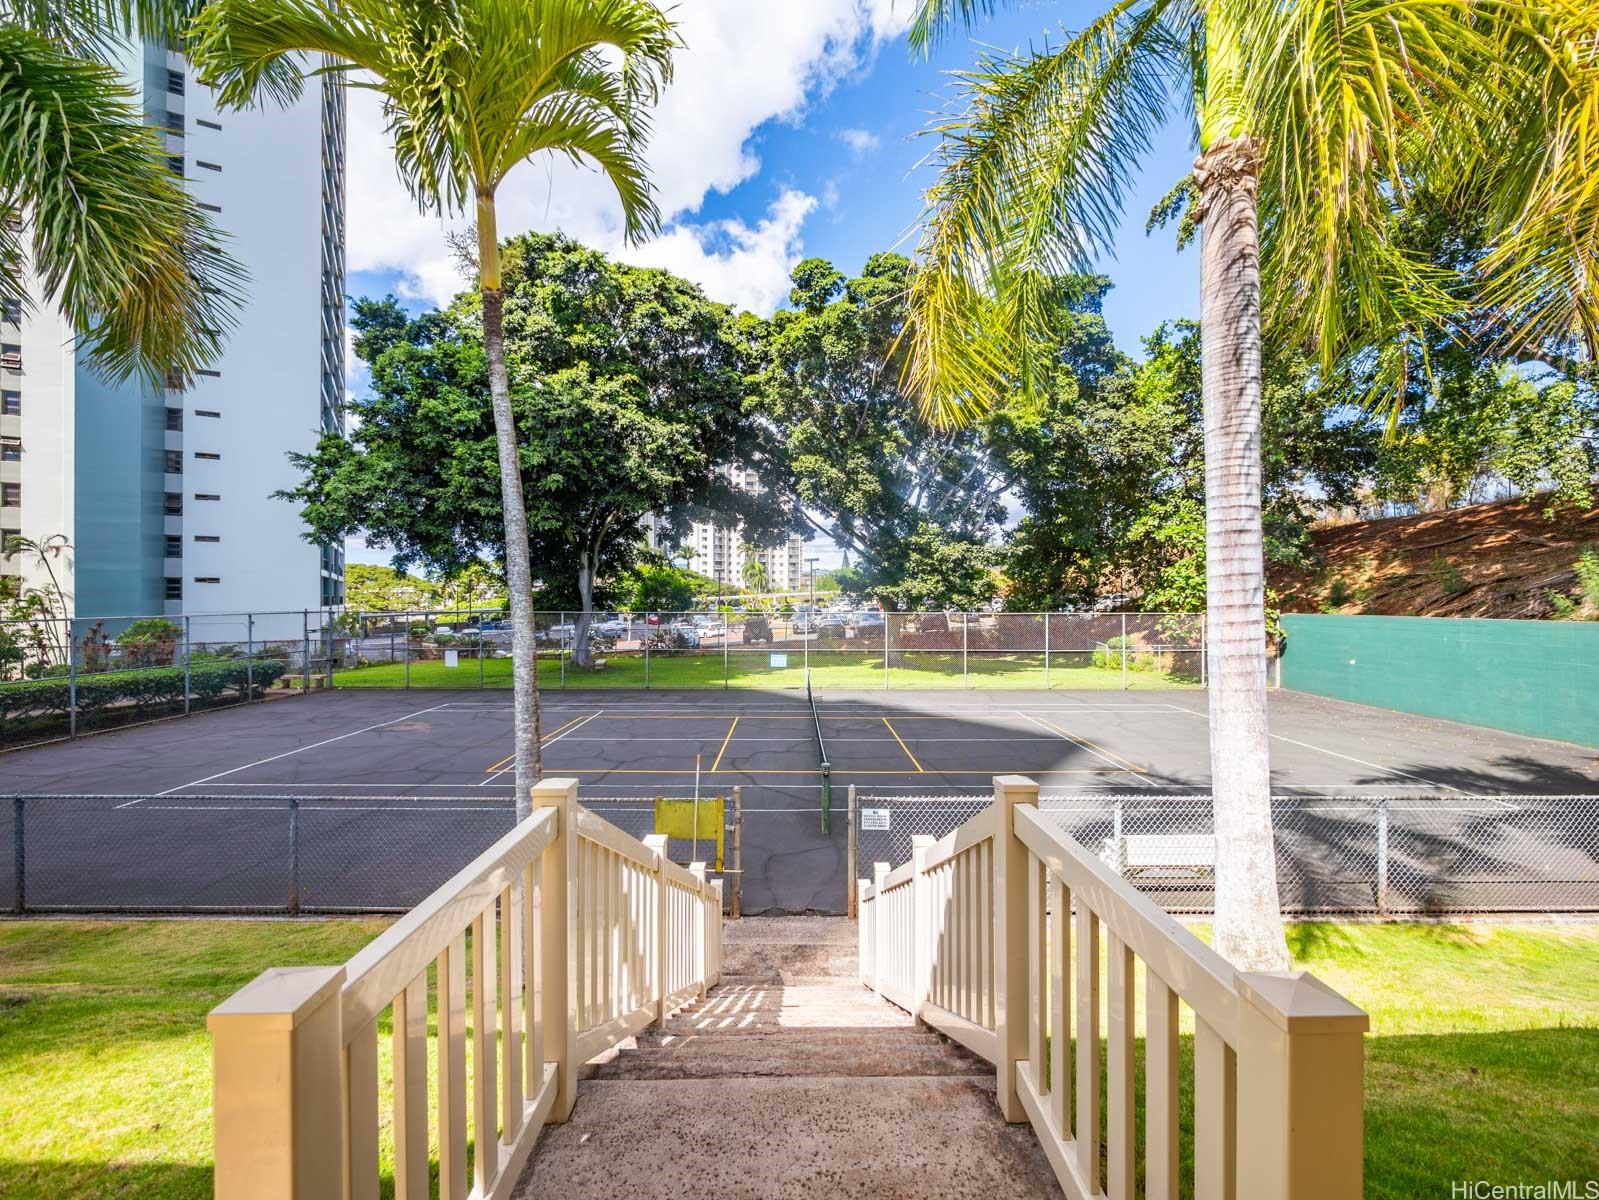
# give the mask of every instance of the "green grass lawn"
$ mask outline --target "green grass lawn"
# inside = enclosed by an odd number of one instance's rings
[[[831,650],[813,652],[809,658],[814,687],[820,690],[915,689],[960,688],[1044,689],[1046,680],[1042,654],[969,653],[964,678],[960,653],[922,651],[898,655],[885,673],[883,654]],[[555,654],[540,654],[538,665],[540,686],[549,689],[613,689],[617,688],[706,689],[724,686],[724,660],[720,648],[650,657],[647,677],[642,652],[606,653],[604,670],[583,670]],[[408,668],[411,687],[444,689],[511,686],[511,659],[487,658],[480,663],[463,650],[459,666],[451,669],[439,660],[413,661]],[[786,667],[771,666],[771,651],[730,648],[726,663],[726,684],[738,688],[804,688],[804,654],[789,649]],[[1092,667],[1087,653],[1052,657],[1046,685],[1052,689],[1116,690],[1124,687],[1122,671]],[[406,664],[380,663],[336,672],[336,688],[394,688],[406,686]],[[1199,686],[1196,678],[1145,669],[1128,670],[1124,683],[1129,690]]]
[[[341,962],[384,927],[381,921],[242,922],[196,920],[132,922],[0,921],[0,1194],[11,1200],[86,1200],[99,1197],[202,1198],[210,1195],[210,1064],[204,1014],[265,966]],[[1447,1198],[1450,1180],[1481,1177],[1499,1183],[1599,1176],[1599,925],[1342,925],[1318,923],[1289,926],[1295,958],[1371,1012],[1366,1098],[1366,1192],[1373,1197]],[[385,1024],[378,1044],[386,1060],[389,1043]]]

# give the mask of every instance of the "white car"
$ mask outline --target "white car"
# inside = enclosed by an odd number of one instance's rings
[[[629,636],[629,624],[625,621],[613,618],[595,622],[591,627],[593,634],[603,637],[620,639]]]

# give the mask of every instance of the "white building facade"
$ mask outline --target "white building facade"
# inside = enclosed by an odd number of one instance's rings
[[[741,528],[713,522],[693,522],[685,543],[689,556],[686,564],[689,569],[732,587],[752,587],[755,574],[745,575],[748,564],[759,563],[764,569],[765,579],[759,591],[800,591],[805,585],[804,540],[796,534],[774,548],[755,547],[746,541]],[[723,468],[723,474],[737,489],[758,494],[762,489],[758,474],[752,470],[735,465]],[[672,556],[678,554],[681,547],[665,545],[662,541],[663,532],[658,519],[652,516],[645,522],[648,544]]]
[[[109,384],[75,353],[66,323],[35,294],[35,308],[0,319],[0,346],[17,351],[0,359],[0,430],[8,459],[0,529],[37,540],[63,535],[71,547],[53,564],[76,617],[314,609],[343,603],[343,549],[306,543],[297,504],[273,496],[300,481],[286,454],[311,451],[323,434],[343,434],[340,412],[344,378],[345,104],[343,85],[333,78],[311,80],[293,106],[219,113],[211,90],[196,83],[186,61],[155,42],[129,45],[121,67],[142,93],[147,121],[163,130],[171,168],[228,237],[227,249],[249,272],[242,306],[220,357],[185,386],[154,389],[136,382]],[[27,557],[0,567],[36,587],[44,579]]]

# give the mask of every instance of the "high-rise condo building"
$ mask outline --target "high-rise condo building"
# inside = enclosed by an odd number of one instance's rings
[[[147,121],[163,132],[170,167],[227,236],[226,248],[248,271],[243,307],[219,358],[183,387],[106,382],[75,348],[68,325],[35,289],[33,309],[6,297],[0,324],[0,530],[42,541],[61,534],[69,545],[51,563],[77,617],[314,609],[343,602],[343,549],[303,541],[298,505],[272,495],[299,482],[286,454],[311,450],[322,433],[342,433],[345,318],[345,95],[336,76],[310,80],[297,103],[219,113],[211,89],[197,83],[185,59],[159,43],[129,43],[119,64],[142,98]],[[40,587],[45,573],[26,555],[0,561],[0,570]]]

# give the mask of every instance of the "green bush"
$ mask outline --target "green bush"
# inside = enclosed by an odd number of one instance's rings
[[[79,675],[76,685],[79,716],[88,716],[119,705],[141,708],[183,703],[186,673],[182,667],[161,667]],[[0,685],[0,722],[12,719],[68,715],[72,705],[72,683],[61,675],[46,679]],[[193,662],[188,673],[190,696],[201,702],[213,701],[229,691],[244,695],[251,668],[245,660]],[[254,685],[259,692],[288,671],[287,662],[270,659],[255,661],[253,668]]]

